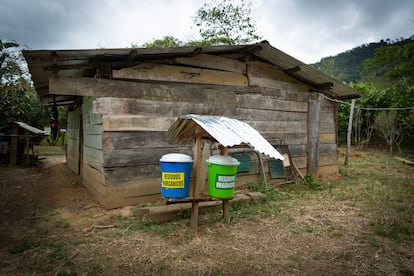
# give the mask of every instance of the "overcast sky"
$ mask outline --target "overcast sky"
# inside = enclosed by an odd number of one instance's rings
[[[160,38],[166,35],[172,35],[184,41],[198,39],[198,34],[192,19],[198,9],[206,0],[0,0],[0,40],[15,41],[32,49],[82,49],[131,47],[131,43],[140,45],[155,38]],[[323,57],[334,55],[362,44],[386,39],[407,38],[414,34],[414,0],[254,0],[252,14],[260,35],[273,46],[307,63],[317,62]]]

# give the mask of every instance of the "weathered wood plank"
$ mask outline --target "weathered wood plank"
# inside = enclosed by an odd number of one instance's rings
[[[157,83],[137,82],[117,80],[98,79],[90,78],[82,78],[58,77],[54,76],[49,79],[49,91],[51,94],[81,96],[117,97],[120,98],[138,98],[146,100],[167,101],[171,102],[208,103],[213,105],[225,102],[230,103],[235,103],[235,95],[238,90],[234,87],[228,87],[221,85],[190,84],[186,83]]]
[[[276,144],[280,143],[280,139],[283,139],[284,141],[287,145],[300,144],[307,144],[307,134],[305,133],[297,133],[293,132],[291,133],[269,132],[261,132],[262,136],[272,144]]]
[[[125,183],[132,181],[135,181],[148,178],[155,178],[161,176],[161,170],[159,162],[158,164],[150,164],[131,166],[115,167],[109,168],[105,168],[105,178],[108,184],[109,183],[122,185],[120,184]]]
[[[83,163],[88,165],[101,172],[103,172],[103,151],[100,149],[96,149],[85,146],[83,148]]]
[[[319,178],[324,181],[324,180],[328,180],[335,179],[339,177],[340,177],[339,170],[339,166],[337,165],[329,165],[327,166],[320,166],[319,169]]]
[[[280,133],[298,133],[302,134],[307,132],[307,131],[306,127],[307,123],[306,121],[249,121],[246,121],[248,124],[261,133],[271,132]]]
[[[103,123],[103,130],[106,131],[167,131],[172,124],[177,120],[177,117],[161,117],[153,116],[131,115],[103,115],[104,122]]]
[[[91,148],[98,149],[103,149],[102,144],[102,136],[101,134],[95,135],[97,134],[91,135],[85,134],[83,140],[84,145]]]
[[[334,133],[320,133],[319,136],[319,140],[321,144],[332,144],[336,143],[336,134]]]
[[[291,83],[296,85],[301,84],[301,83],[292,77],[288,75],[279,68],[271,64],[259,61],[248,61],[247,66],[248,72],[248,76],[263,78],[263,79],[276,80]]]
[[[274,98],[269,96],[255,95],[247,94],[237,95],[237,108],[246,108],[266,110],[274,110],[294,112],[307,112],[308,108],[308,103],[306,102],[298,101],[282,100]]]
[[[323,166],[338,165],[338,157],[336,153],[332,153],[334,154],[330,154],[320,155],[319,166]]]
[[[105,153],[104,158],[104,168],[112,167],[129,166],[133,166],[147,164],[158,164],[161,156],[165,154],[173,152],[178,153],[183,153],[187,154],[192,155],[192,146],[173,146],[170,148],[156,148],[134,149],[114,149]]]
[[[297,145],[294,144],[289,146],[289,150],[291,154],[292,157],[305,156],[307,155],[307,145],[305,145],[301,144]]]
[[[99,198],[99,202],[107,209],[111,209],[120,207],[129,206],[135,206],[139,204],[146,203],[154,202],[158,201],[159,202],[162,198],[161,196],[158,192],[157,194],[141,196],[131,196],[119,198],[110,197],[108,198],[102,198],[104,197]]]
[[[161,192],[160,177],[156,177],[154,178],[149,178],[136,180],[132,180],[129,182],[122,183],[122,185],[118,185],[121,183],[113,182],[107,182],[106,186],[106,190],[107,194],[109,194],[114,198],[118,198],[136,196],[142,196],[155,194],[159,194]]]
[[[83,132],[84,136],[87,135],[102,135],[103,131],[103,125],[85,125],[84,123]]]
[[[250,109],[246,108],[236,108],[237,117],[241,120],[255,120],[262,121],[260,120],[275,121],[307,121],[307,114],[304,112],[295,112],[275,110]]]
[[[97,136],[102,134],[103,127],[102,126],[102,115],[100,114],[96,114],[92,112],[92,108],[93,102],[95,98],[93,97],[83,97],[82,112],[83,130],[84,140],[89,142],[90,139],[87,137],[90,135]]]
[[[328,122],[324,121],[320,121],[319,132],[320,133],[333,133],[335,130],[335,123],[332,121]]]
[[[307,167],[307,156],[296,156],[298,157],[293,157],[292,159],[296,166],[300,169],[305,169],[306,171]]]
[[[106,194],[105,182],[103,172],[99,171],[85,163],[84,163],[81,170],[82,178],[83,185],[96,196],[105,196]]]
[[[215,101],[211,104],[208,102],[202,102],[196,103],[192,102],[160,101],[147,100],[130,98],[111,98],[103,97],[95,100],[93,106],[93,112],[108,115],[123,115],[127,114],[136,115],[151,115],[172,117],[175,116],[177,117],[184,114],[207,114],[211,115],[234,116],[235,114],[235,104],[234,99],[231,103],[225,100],[229,98],[224,96],[224,100],[220,102]]]
[[[319,166],[325,166],[338,165],[338,161],[337,154],[335,153],[330,153],[326,154],[320,155]],[[307,156],[299,156],[292,158],[296,166],[300,169],[307,169]]]
[[[305,91],[292,90],[288,90],[279,88],[263,87],[253,86],[249,86],[245,89],[239,89],[238,93],[241,94],[259,94],[265,96],[269,96],[275,98],[284,100],[299,101],[307,102],[309,96],[309,92]]]
[[[311,89],[303,84],[296,84],[285,81],[275,80],[270,79],[266,78],[257,77],[249,75],[248,78],[248,82],[250,86],[256,86],[261,87],[274,88],[286,90],[291,91],[300,91],[306,93]]]
[[[66,161],[68,166],[74,173],[79,174],[80,164],[80,148],[79,144],[80,130],[80,108],[78,108],[72,112],[68,112],[67,119],[67,140],[66,157]]]
[[[175,58],[175,62],[180,64],[193,66],[212,69],[233,72],[242,74],[246,74],[246,63],[241,62],[237,60],[213,55],[203,54],[198,55],[193,57],[185,57]]]
[[[319,147],[319,152],[320,156],[324,155],[337,154],[337,144],[335,143],[331,143],[333,144],[320,144]]]
[[[96,100],[95,97],[84,97],[83,104],[83,110],[82,108],[83,113],[84,121],[86,125],[102,125],[102,115],[93,112],[93,102]]]
[[[120,69],[121,70],[112,70],[113,78],[118,79],[143,80],[150,80],[167,81],[180,82],[199,83],[216,84],[238,86],[247,86],[248,82],[246,77],[240,73],[228,72],[215,70],[195,68],[180,66],[148,63],[144,63],[133,67]]]
[[[332,112],[321,112],[320,117],[320,121],[323,122],[331,123],[335,123],[335,118]]]
[[[308,156],[308,151],[306,143],[305,145],[289,145],[289,149],[292,156],[296,157],[303,156]],[[335,144],[320,144],[319,149],[319,154],[320,156],[325,155],[336,154],[337,152],[337,145]]]
[[[138,131],[136,132],[127,131],[123,132],[103,132],[103,144],[104,148],[108,150],[113,149],[132,149],[136,148],[171,147],[171,144],[166,140],[166,131]]]
[[[316,178],[318,175],[319,154],[320,150],[319,149],[320,145],[319,141],[320,125],[320,119],[321,103],[322,99],[320,95],[311,94],[309,99],[308,118],[308,126],[307,124],[308,132],[308,170],[310,174]]]

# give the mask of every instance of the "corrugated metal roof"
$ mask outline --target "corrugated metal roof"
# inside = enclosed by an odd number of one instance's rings
[[[217,141],[217,142],[226,147],[232,147],[237,145],[246,144],[250,146],[259,152],[276,159],[284,160],[284,158],[259,132],[246,123],[239,120],[220,116],[207,116],[190,114],[181,116],[178,119],[169,129],[167,133],[167,138],[170,143],[179,144],[191,143],[194,139],[194,135],[196,135],[196,126],[199,125],[206,133]]]
[[[361,96],[359,92],[348,85],[343,83],[315,68],[308,65],[273,47],[268,42],[261,42],[262,49],[255,53],[256,56],[283,69],[286,73],[299,80],[320,89],[321,91],[329,96],[340,99],[344,99],[357,98]]]
[[[16,124],[17,124],[21,127],[35,134],[44,134],[44,131],[41,130],[31,126],[23,122],[16,122]]]
[[[248,45],[231,45],[209,46],[198,47],[194,46],[167,48],[132,48],[110,49],[70,50],[24,50],[23,54],[27,62],[36,90],[43,98],[52,97],[49,93],[49,79],[55,72],[58,76],[89,77],[93,77],[97,69],[108,64],[117,68],[128,67],[146,60],[152,61],[160,59],[164,59],[194,56],[201,53],[217,55],[224,54],[232,54],[243,53],[247,55],[255,56],[282,69],[288,74],[302,82],[306,83],[314,87],[318,91],[326,94],[331,97],[341,99],[348,99],[360,97],[361,95],[358,91],[310,66],[271,46],[267,41]],[[65,101],[68,99],[61,95],[59,101]],[[48,101],[53,104],[53,99]]]

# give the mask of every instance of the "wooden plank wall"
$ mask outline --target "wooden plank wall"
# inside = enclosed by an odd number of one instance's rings
[[[307,126],[309,117],[308,114],[308,108],[310,96],[309,87],[305,86],[271,65],[261,62],[256,61],[248,63],[248,71],[249,85],[265,88],[258,93],[240,94],[238,100],[238,114],[239,118],[244,119],[259,131],[269,142],[281,137],[288,144],[295,163],[299,168],[303,174],[307,174],[308,134]],[[322,108],[320,116],[319,153],[319,174],[334,174],[338,172],[335,118],[335,108],[334,104],[324,99],[322,102]]]
[[[141,83],[147,85],[148,79],[157,84],[157,89],[152,93],[139,92],[139,98],[133,90],[123,92],[122,97],[116,98],[109,90],[95,99],[87,96],[83,106],[85,129],[84,158],[83,169],[88,176],[101,185],[94,185],[95,189],[111,198],[111,202],[106,202],[107,207],[123,206],[128,202],[134,203],[159,198],[160,188],[160,172],[159,159],[164,153],[179,152],[193,155],[192,145],[170,145],[165,138],[166,131],[178,116],[191,113],[205,115],[221,115],[244,120],[261,133],[271,142],[281,137],[287,143],[298,167],[306,174],[308,147],[308,123],[309,87],[295,80],[274,66],[261,61],[242,62],[224,57],[214,57],[215,62],[207,62],[212,58],[205,55],[199,57],[175,59],[176,65],[148,64],[113,71],[114,87],[120,79],[125,87],[125,80],[133,80],[133,89]],[[337,161],[335,118],[335,105],[323,99],[320,117],[320,128],[319,173],[332,173],[338,170]],[[260,180],[257,160],[253,160],[253,171],[239,175],[238,183],[245,184]],[[175,83],[179,85],[180,82],[193,84],[178,87],[167,83]],[[86,93],[99,93],[90,88]]]
[[[231,95],[219,98],[211,97],[211,101],[203,103],[194,103],[194,97],[179,97],[169,100],[154,95],[153,99],[119,98],[112,98],[102,97],[95,100],[94,105],[94,112],[102,114],[103,120],[103,146],[105,150],[103,163],[105,171],[106,186],[111,189],[111,193],[116,202],[132,201],[137,202],[148,200],[147,196],[160,199],[160,167],[159,160],[162,155],[174,152],[185,153],[193,156],[193,145],[183,145],[179,146],[168,143],[166,137],[166,132],[180,115],[192,113],[201,114],[235,116],[235,93],[231,91]],[[206,94],[210,92],[199,90],[200,95]],[[233,108],[228,108],[229,104],[233,104]]]
[[[92,112],[92,104],[95,98],[96,97],[83,97],[82,112],[82,124],[83,134],[82,138],[83,142],[82,153],[82,161],[81,172],[83,183],[98,199],[105,207],[107,198],[106,185],[104,177],[103,160],[102,137],[103,130],[102,123],[102,115]]]
[[[80,141],[80,109],[79,107],[73,111],[68,112],[67,119],[67,138],[66,145],[67,143],[66,152],[66,161],[68,166],[74,173],[79,174],[80,164],[80,147],[79,149]]]

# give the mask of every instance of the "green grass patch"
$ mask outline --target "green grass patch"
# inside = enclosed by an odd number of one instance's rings
[[[397,223],[398,224],[388,225],[376,225],[373,227],[374,231],[375,234],[379,236],[385,237],[397,242],[401,242],[407,239],[412,235],[414,234],[412,229],[404,225],[399,224]]]
[[[8,252],[11,254],[19,254],[31,249],[35,248],[39,246],[40,246],[40,242],[32,241],[30,240],[26,240],[22,242],[13,246],[14,247],[9,248]]]

